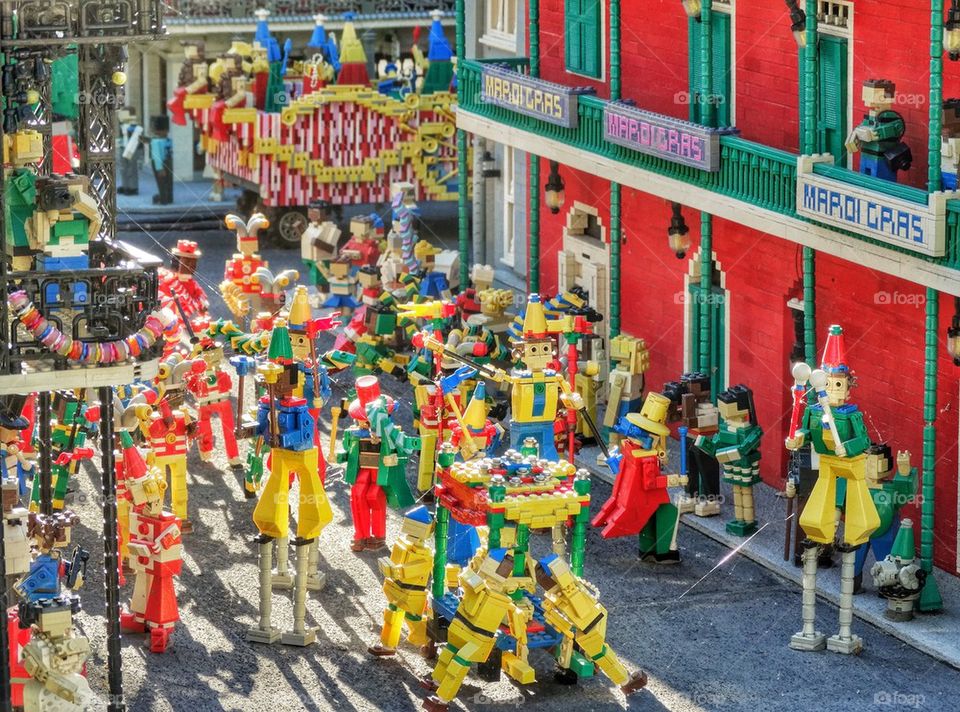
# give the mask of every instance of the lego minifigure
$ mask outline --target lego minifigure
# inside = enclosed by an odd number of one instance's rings
[[[912,620],[915,602],[920,596],[927,574],[920,566],[916,558],[912,520],[904,519],[900,526],[891,550],[883,559],[876,562],[871,569],[871,575],[880,595],[888,601],[884,616],[891,620],[902,622]]]
[[[390,419],[397,405],[392,398],[381,394],[378,379],[372,375],[358,377],[355,382],[357,397],[349,406],[348,413],[355,423],[343,432],[342,450],[337,452],[337,462],[346,463],[345,480],[351,486],[351,507],[354,525],[353,551],[377,550],[385,546],[386,510],[388,503],[395,508],[409,507],[414,501],[407,484],[405,471],[407,457],[422,447],[420,438],[408,436]]]
[[[719,428],[719,411],[711,399],[711,387],[709,375],[699,372],[683,373],[679,380],[666,383],[662,392],[671,400],[670,420],[678,421],[687,430],[680,445],[685,449],[688,472],[688,480],[685,490],[685,496],[680,499],[677,505],[681,513],[693,513],[697,516],[706,517],[717,516],[720,512],[720,465],[716,457],[695,446],[696,438],[701,435],[712,438]]]
[[[911,149],[901,140],[905,132],[905,125],[902,116],[891,108],[896,102],[895,84],[890,80],[871,79],[864,82],[862,93],[862,100],[868,111],[860,125],[852,130],[846,141],[846,149],[852,153],[861,152],[860,173],[896,183],[898,171],[910,169],[912,161]]]
[[[341,231],[334,222],[329,219],[330,203],[320,200],[310,201],[307,211],[307,224],[301,236],[301,258],[308,271],[310,283],[321,289],[328,283],[318,265],[329,265],[330,260],[336,258]]]
[[[427,299],[450,300],[452,296],[451,288],[447,274],[439,270],[437,262],[438,257],[443,251],[423,239],[415,244],[414,255],[419,265],[420,282],[419,291],[420,296]]]
[[[405,624],[408,628],[407,642],[419,647],[428,645],[426,614],[427,606],[427,590],[433,565],[433,553],[430,543],[435,524],[433,515],[422,505],[407,512],[402,522],[400,535],[394,544],[389,557],[381,557],[377,563],[384,578],[383,590],[387,600],[379,644],[368,647],[368,651],[375,656],[382,657],[395,655]]]
[[[223,445],[229,463],[233,468],[242,464],[234,431],[235,423],[233,408],[231,401],[232,381],[223,364],[224,356],[223,345],[205,336],[197,344],[199,355],[206,364],[206,369],[202,374],[192,371],[187,374],[184,383],[187,390],[197,399],[197,424],[198,450],[202,460],[208,461],[212,460],[215,440],[212,420],[215,415],[220,421]]]
[[[52,402],[55,420],[51,423],[51,473],[52,497],[51,504],[54,510],[62,510],[68,490],[70,478],[76,475],[81,460],[92,457],[93,453],[91,449],[84,447],[91,423],[86,417],[87,404],[83,398],[69,391],[56,391],[53,396]],[[30,501],[30,511],[40,511],[40,477],[34,477]]]
[[[644,375],[650,364],[650,356],[644,340],[625,334],[619,334],[610,340],[610,359],[615,365],[608,376],[608,386],[607,403],[602,426],[610,430],[609,437],[609,446],[614,447],[619,444],[620,436],[613,429],[617,422],[629,413],[638,411],[641,405],[645,381]]]
[[[568,650],[560,656],[569,659],[574,646],[595,663],[605,675],[627,695],[642,689],[647,684],[647,676],[641,669],[630,674],[606,641],[606,634],[608,614],[596,596],[580,578],[573,574],[568,563],[554,553],[537,561],[535,571],[537,582],[544,591],[542,604],[545,621],[565,636],[562,647]]]
[[[180,126],[186,126],[186,113],[185,101],[188,96],[207,93],[210,87],[210,81],[205,53],[205,43],[201,41],[183,41],[182,45],[184,50],[184,61],[178,76],[178,85],[174,92],[174,96],[166,103],[173,123]]]
[[[271,644],[278,640],[285,645],[307,646],[316,641],[316,630],[306,627],[306,595],[316,562],[312,561],[313,543],[333,516],[317,467],[319,455],[314,441],[316,426],[305,399],[293,395],[299,372],[293,361],[293,353],[286,321],[279,318],[274,325],[267,363],[259,365],[258,371],[265,381],[268,393],[259,400],[255,430],[270,446],[270,473],[253,513],[253,520],[259,532],[260,600],[258,624],[248,629],[246,636],[248,641]],[[274,538],[284,549],[289,536],[289,522],[291,473],[298,478],[300,489],[297,517],[296,568],[293,584],[293,629],[282,634],[271,626],[272,592],[272,550]]]
[[[833,324],[829,330],[820,368],[809,374],[809,382],[816,395],[816,403],[807,405],[804,399],[795,400],[795,410],[806,405],[800,426],[788,435],[785,444],[788,450],[796,450],[809,440],[819,457],[819,474],[815,485],[799,518],[799,524],[808,538],[803,545],[803,630],[792,637],[790,647],[806,651],[826,649],[846,654],[860,653],[863,641],[851,631],[856,548],[868,542],[881,523],[866,480],[866,452],[870,444],[862,412],[850,402],[851,370],[847,362],[842,327]],[[841,572],[839,632],[828,639],[815,628],[815,596],[818,555],[822,546],[833,543],[836,532],[836,494],[838,477],[846,480],[845,519],[841,544],[836,547],[842,554]]]
[[[232,214],[225,216],[225,223],[228,228],[236,231],[237,251],[225,262],[224,279],[220,286],[221,293],[234,317],[245,320],[250,313],[253,297],[262,289],[254,277],[258,269],[269,265],[259,254],[259,232],[270,226],[269,220],[262,213],[256,213],[247,220]]]
[[[159,115],[151,117],[151,130],[153,135],[149,138],[150,146],[150,159],[157,185],[157,193],[152,199],[153,204],[167,205],[173,203],[173,149],[172,142],[168,136],[169,132],[169,117],[165,115]]]
[[[364,216],[357,216],[351,219],[350,226],[351,236],[341,249],[338,256],[348,259],[354,268],[366,266],[376,267],[380,254],[377,232],[379,228],[382,234],[383,223],[379,216],[375,214]]]
[[[209,308],[209,300],[203,288],[195,277],[199,261],[203,254],[195,241],[181,239],[171,252],[173,260],[170,269],[164,267],[158,268],[159,290],[162,305],[176,314],[180,314],[187,319],[205,316]]]
[[[616,427],[624,438],[620,444],[619,453],[612,456],[610,464],[616,476],[612,495],[592,521],[592,525],[604,527],[602,535],[605,539],[639,533],[640,558],[645,561],[666,564],[679,563],[680,557],[676,542],[676,532],[679,521],[679,513],[676,506],[671,503],[668,487],[687,484],[684,473],[663,475],[660,470],[667,457],[665,439],[670,432],[665,423],[670,400],[661,394],[652,392],[647,395],[639,414],[629,413],[617,423]]]
[[[358,279],[356,275],[352,273],[352,264],[350,259],[342,255],[336,259],[331,261],[329,265],[318,264],[317,267],[328,283],[329,293],[322,305],[325,308],[333,308],[348,316],[360,305],[355,296]]]
[[[20,432],[28,427],[28,421],[21,414],[26,400],[26,396],[11,396],[6,399],[0,411],[0,477],[3,481],[14,480],[18,483],[19,496],[23,497],[29,490],[27,482],[28,475],[36,473],[36,463],[28,459],[20,449]]]
[[[718,432],[709,437],[701,433],[695,440],[695,446],[719,461],[724,480],[733,487],[735,518],[726,524],[726,532],[741,536],[748,536],[757,530],[752,487],[760,481],[759,467],[762,430],[757,421],[752,389],[742,384],[727,389],[718,395],[718,407],[720,423]]]
[[[135,445],[128,431],[120,431],[120,440],[126,487],[132,502],[130,517],[130,539],[127,545],[129,565],[135,575],[135,582],[128,612],[121,613],[121,627],[125,632],[149,633],[149,645],[152,652],[160,653],[166,650],[175,624],[179,619],[174,579],[182,570],[182,541],[179,518],[163,509],[166,485],[162,471],[148,465]]]
[[[120,125],[121,136],[120,145],[120,185],[116,192],[122,195],[137,195],[139,191],[139,177],[140,167],[143,160],[143,126],[138,122],[135,107],[128,106],[118,110],[117,115]]]

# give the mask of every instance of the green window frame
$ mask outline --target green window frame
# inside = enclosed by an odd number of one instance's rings
[[[820,34],[817,42],[818,62],[818,73],[816,93],[817,107],[817,123],[816,152],[833,154],[836,166],[846,166],[847,156],[845,141],[849,131],[849,116],[847,111],[849,94],[848,55],[848,39],[832,35]],[[801,51],[799,66],[800,76],[800,137],[804,133],[803,90],[803,59]]]
[[[567,71],[597,79],[602,78],[603,71],[602,32],[602,0],[565,0],[565,65]]]
[[[729,14],[714,11],[711,16],[712,52],[712,92],[716,99],[716,118],[718,126],[728,126],[732,124],[732,63],[731,18]],[[689,22],[689,51],[690,121],[703,124],[703,102],[699,99],[702,95],[700,41],[703,24],[692,19]]]

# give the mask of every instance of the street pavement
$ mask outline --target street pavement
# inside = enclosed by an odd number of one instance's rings
[[[585,574],[599,589],[609,614],[608,642],[630,668],[641,667],[650,675],[647,689],[627,699],[602,676],[566,688],[553,682],[549,658],[533,655],[539,681],[524,688],[503,678],[493,685],[469,675],[457,702],[464,709],[494,712],[505,707],[564,712],[571,710],[838,710],[956,710],[960,673],[859,620],[854,627],[865,639],[865,652],[857,657],[791,651],[786,644],[800,624],[800,596],[796,586],[686,526],[679,533],[682,564],[660,568],[637,561],[635,538],[603,541],[594,529],[588,535]],[[221,451],[211,464],[190,453],[190,508],[195,530],[184,538],[185,566],[177,584],[181,616],[167,653],[151,654],[140,635],[123,636],[125,697],[130,710],[248,711],[327,710],[415,710],[426,696],[417,679],[430,669],[414,648],[404,646],[396,659],[371,659],[365,648],[377,638],[384,602],[375,554],[350,552],[349,490],[336,469],[328,471],[327,489],[336,516],[320,538],[321,568],[327,575],[326,589],[308,596],[308,623],[321,627],[316,644],[308,648],[254,645],[244,640],[244,630],[256,621],[258,586],[252,509]],[[86,670],[94,690],[106,693],[106,650],[100,558],[102,525],[98,506],[99,474],[89,465],[80,476],[80,491],[74,506],[83,520],[75,539],[93,552],[79,620],[94,649]],[[233,250],[233,238],[226,230],[184,234],[174,231],[120,236],[145,249],[171,248],[179,236],[198,240],[205,253],[200,269],[216,316],[225,313],[214,286],[221,280],[223,259]],[[410,387],[383,376],[384,389],[400,400],[399,420],[410,432]],[[283,630],[292,622],[289,595],[274,595],[275,624]],[[299,266],[297,252],[264,249],[273,269]],[[818,608],[818,628],[830,634],[837,629],[837,608],[822,602]],[[456,214],[431,224],[440,235],[454,236]],[[610,495],[610,485],[594,480],[593,511]],[[335,385],[335,400],[350,389],[349,376],[341,375]],[[399,514],[389,513],[388,542],[398,533]],[[533,552],[547,553],[550,541],[535,537]],[[133,584],[128,581],[122,600],[128,600]]]

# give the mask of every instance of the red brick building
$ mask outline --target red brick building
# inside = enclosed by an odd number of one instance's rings
[[[935,479],[934,559],[937,566],[958,574],[958,374],[945,345],[955,311],[953,295],[960,294],[960,202],[948,201],[937,219],[944,243],[928,252],[799,213],[796,202],[804,107],[802,86],[811,86],[816,99],[815,153],[833,153],[837,168],[823,170],[827,180],[881,206],[901,201],[927,209],[930,106],[931,18],[929,5],[908,0],[799,1],[818,15],[814,82],[800,82],[807,52],[798,49],[786,3],[704,0],[700,21],[688,18],[680,1],[536,0],[520,6],[530,60],[499,69],[523,87],[491,101],[486,77],[494,60],[462,62],[460,125],[469,132],[534,155],[528,201],[532,286],[548,294],[579,279],[592,286],[591,301],[609,308],[608,328],[645,338],[653,356],[647,383],[652,389],[706,362],[718,388],[744,381],[754,389],[764,439],[762,476],[769,485],[782,488],[787,460],[783,445],[788,422],[791,352],[803,353],[803,310],[813,305],[817,355],[831,323],[844,325],[852,368],[859,382],[853,397],[864,412],[872,439],[909,451],[929,484]],[[656,116],[650,121],[670,126],[669,118],[737,128],[738,136],[722,136],[715,145],[720,156],[714,169],[695,168],[614,144],[605,133],[610,99],[619,97]],[[896,110],[905,120],[913,167],[899,175],[900,187],[858,174],[859,156],[849,156],[843,142],[865,113],[860,91],[864,80],[883,78],[896,82]],[[681,203],[692,244],[681,260],[667,245],[672,202]],[[553,215],[543,202],[550,162],[556,162],[565,188],[565,204]],[[703,298],[701,216],[710,214],[710,296]],[[943,98],[960,97],[960,66],[943,55]],[[560,255],[565,248],[574,260],[588,254],[594,266],[578,275]],[[709,64],[704,64],[703,28],[710,27]],[[712,94],[716,118],[696,99]],[[710,66],[712,91],[704,91],[701,75]],[[594,94],[569,93],[573,87],[592,89]],[[708,354],[700,353],[705,323]],[[616,287],[618,241],[620,286]],[[919,521],[918,505],[908,513]]]

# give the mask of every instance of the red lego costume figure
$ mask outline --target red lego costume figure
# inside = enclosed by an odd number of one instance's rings
[[[176,516],[163,510],[165,484],[163,475],[154,468],[149,468],[127,432],[123,431],[120,435],[125,472],[133,507],[130,517],[129,563],[136,577],[128,612],[121,613],[121,629],[130,632],[149,632],[151,652],[165,652],[175,623],[180,619],[173,580],[182,570],[182,543],[180,523]]]
[[[22,663],[22,649],[30,642],[32,635],[32,627],[20,628],[18,610],[16,606],[7,610],[7,625],[11,703],[15,709],[22,709],[24,702],[24,686],[31,677]]]
[[[185,378],[185,385],[197,400],[197,426],[198,448],[201,459],[209,462],[212,458],[215,440],[213,432],[212,420],[215,416],[219,418],[222,432],[224,449],[231,466],[242,466],[235,434],[235,420],[231,398],[232,380],[223,366],[223,346],[205,336],[200,344],[200,355],[206,364],[206,370],[201,374],[191,373]]]
[[[366,266],[375,267],[379,261],[380,253],[379,241],[382,237],[383,223],[377,214],[365,216],[358,216],[351,219],[350,226],[351,236],[345,245],[340,249],[340,255],[349,259],[354,267],[359,268]]]
[[[237,250],[225,263],[224,279],[220,286],[221,293],[229,309],[235,318],[244,319],[248,316],[252,305],[251,299],[260,293],[262,287],[258,279],[253,278],[259,269],[269,267],[268,262],[262,259],[258,252],[260,230],[268,228],[270,224],[268,219],[262,213],[256,213],[247,220],[232,214],[225,216],[225,224],[230,229],[235,230]]]
[[[176,247],[172,251],[173,261],[170,269],[162,267],[158,270],[160,298],[162,306],[168,308],[175,314],[179,314],[188,319],[206,315],[209,308],[209,300],[204,290],[194,277],[202,253],[196,242],[188,240],[178,240]]]
[[[640,559],[664,564],[680,562],[676,542],[676,532],[679,516],[676,506],[671,503],[667,487],[685,483],[683,475],[665,475],[660,471],[666,456],[664,440],[670,433],[665,423],[670,400],[661,394],[650,393],[639,414],[628,413],[615,427],[624,438],[620,443],[619,454],[611,458],[611,466],[617,474],[612,495],[592,521],[593,526],[603,526],[602,537],[607,538],[639,534]]]

